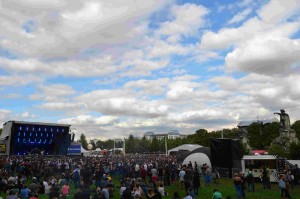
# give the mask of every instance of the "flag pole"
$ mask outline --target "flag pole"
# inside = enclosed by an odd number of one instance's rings
[[[124,140],[123,146],[124,150],[124,158],[126,153],[125,152],[126,147],[125,149],[125,137]]]
[[[114,156],[115,154],[115,138],[114,140]]]
[[[168,156],[167,142],[167,136],[165,136],[165,148],[166,156]]]

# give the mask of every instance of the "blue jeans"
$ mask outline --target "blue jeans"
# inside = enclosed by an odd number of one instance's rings
[[[239,198],[243,198],[242,187],[241,185],[235,185],[237,197],[237,198],[241,199]]]

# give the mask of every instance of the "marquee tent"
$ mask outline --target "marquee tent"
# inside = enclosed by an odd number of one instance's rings
[[[199,169],[203,164],[207,163],[206,164],[211,168],[211,162],[209,158],[206,154],[197,152],[196,153],[192,153],[185,158],[183,162],[183,166],[184,164],[187,165],[190,161],[194,167],[194,165],[195,161],[197,164]]]
[[[172,149],[168,150],[168,154],[171,155],[175,153],[176,154],[180,153],[181,152],[190,152],[194,150],[202,147],[201,145],[195,144],[185,144],[180,146],[179,146]]]

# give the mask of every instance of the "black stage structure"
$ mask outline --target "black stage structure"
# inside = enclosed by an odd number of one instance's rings
[[[0,155],[27,155],[32,154],[55,155],[67,155],[68,149],[71,143],[70,125],[65,124],[47,123],[36,122],[16,121],[9,121],[5,123],[4,122],[2,134],[0,136]]]
[[[241,170],[241,160],[243,156],[243,151],[242,146],[240,142],[241,141],[237,139],[219,138],[213,138],[210,143],[211,155],[211,161],[213,166],[216,167],[223,168],[227,168],[231,171],[231,170],[236,168]],[[228,173],[231,175],[231,172]]]

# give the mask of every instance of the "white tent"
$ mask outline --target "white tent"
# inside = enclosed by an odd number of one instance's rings
[[[89,156],[90,152],[86,150],[81,146],[81,154],[83,154],[83,156]]]
[[[196,144],[186,144],[179,146],[172,149],[168,150],[168,154],[170,154],[172,152],[187,151],[191,152],[192,151],[199,148],[203,147],[203,146]]]
[[[211,163],[209,158],[206,154],[202,153],[193,153],[191,154],[184,159],[183,164],[188,165],[189,162],[191,162],[194,167],[194,162],[197,162],[198,168],[199,168],[204,164],[206,163],[211,169]]]

